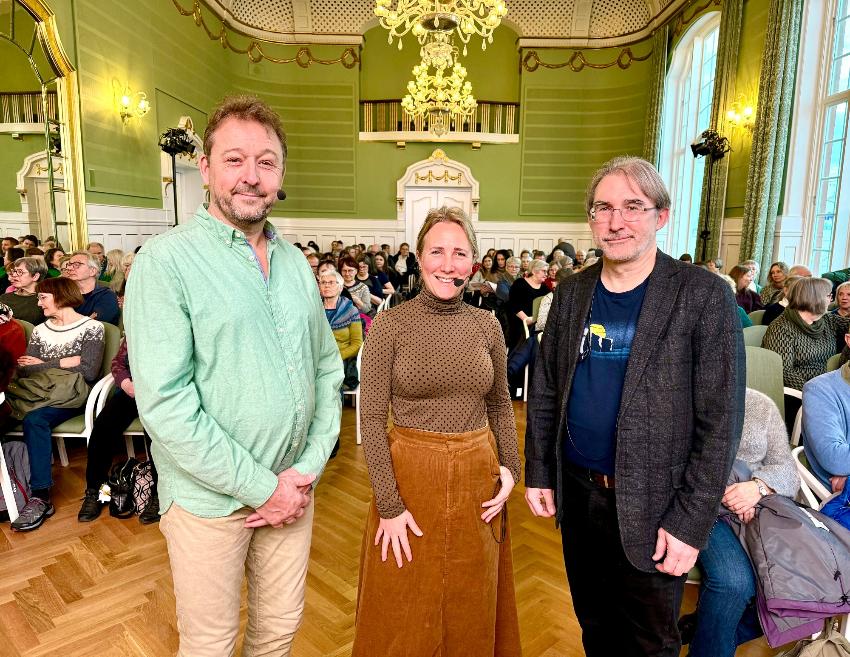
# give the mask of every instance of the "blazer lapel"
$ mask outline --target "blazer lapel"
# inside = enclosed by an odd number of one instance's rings
[[[679,277],[674,275],[676,271],[670,264],[671,258],[659,251],[655,267],[650,275],[635,334],[626,371],[619,413],[623,414],[636,390],[651,356],[660,337],[667,329],[680,283]]]

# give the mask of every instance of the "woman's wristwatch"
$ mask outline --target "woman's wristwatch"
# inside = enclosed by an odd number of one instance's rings
[[[763,497],[769,494],[770,491],[764,482],[757,478],[754,478],[751,480],[757,484],[759,494]]]

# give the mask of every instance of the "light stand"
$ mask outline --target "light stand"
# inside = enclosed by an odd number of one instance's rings
[[[731,149],[727,138],[723,137],[717,132],[713,130],[705,130],[691,146],[692,153],[695,158],[707,156],[707,177],[706,208],[704,224],[699,234],[701,242],[701,250],[700,261],[705,262],[707,255],[707,246],[711,231],[709,227],[710,223],[711,198],[712,188],[713,166],[716,161],[722,159]]]
[[[168,128],[160,137],[159,143],[160,149],[171,157],[172,167],[172,186],[174,209],[174,227],[179,223],[179,221],[176,181],[176,157],[180,154],[184,154],[192,155],[195,150],[195,146],[187,130],[180,128]]]

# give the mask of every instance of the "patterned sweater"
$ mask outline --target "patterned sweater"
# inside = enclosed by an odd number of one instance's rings
[[[787,315],[798,311],[791,309],[786,309],[783,314],[770,324],[762,342],[762,347],[776,352],[782,357],[784,386],[800,390],[807,381],[825,372],[827,360],[838,352],[837,339],[842,339],[847,330],[850,319],[827,313],[818,321],[826,323],[828,329],[817,335],[805,332]]]
[[[26,354],[45,361],[41,364],[18,367],[20,375],[25,376],[41,370],[60,367],[60,360],[67,357],[80,356],[82,362],[77,366],[63,369],[82,374],[87,383],[91,384],[95,382],[100,371],[104,348],[104,329],[101,323],[88,317],[84,317],[68,325],[58,325],[51,319],[35,327],[29,342]]]

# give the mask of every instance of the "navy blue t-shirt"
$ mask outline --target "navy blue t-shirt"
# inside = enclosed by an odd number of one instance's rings
[[[574,374],[568,406],[568,430],[564,445],[564,456],[573,463],[611,476],[615,473],[616,425],[628,361],[647,285],[646,281],[632,290],[622,293],[610,293],[599,280],[595,289],[591,309],[591,316],[585,327],[587,333],[583,335],[580,358]]]

